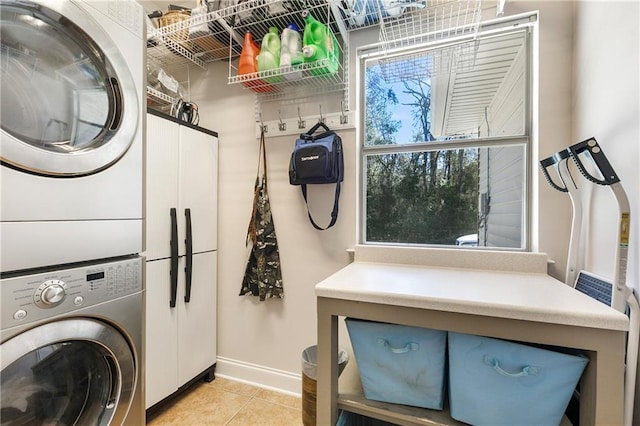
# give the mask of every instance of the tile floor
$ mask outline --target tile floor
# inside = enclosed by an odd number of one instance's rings
[[[177,399],[147,420],[147,426],[177,425],[182,426],[227,425],[232,426],[277,426],[302,425],[301,398],[269,390],[222,378],[217,377],[211,383],[201,382],[196,383]]]

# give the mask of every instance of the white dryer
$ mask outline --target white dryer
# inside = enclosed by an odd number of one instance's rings
[[[0,167],[0,271],[5,272],[138,253],[142,251],[143,189],[144,75],[145,52],[143,8],[133,0],[60,1],[54,0],[0,0],[0,87],[1,96]]]

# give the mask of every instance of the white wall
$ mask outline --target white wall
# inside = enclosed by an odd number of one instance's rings
[[[346,250],[355,244],[355,140],[353,131],[343,133],[346,173],[343,185],[337,224],[329,230],[322,232],[316,231],[309,222],[299,186],[288,185],[288,164],[296,136],[271,137],[266,139],[270,199],[279,246],[284,286],[284,299],[273,299],[262,302],[251,296],[238,296],[245,268],[248,252],[244,244],[251,211],[259,145],[256,136],[254,98],[251,92],[238,85],[227,85],[228,67],[225,62],[210,64],[206,73],[192,70],[192,99],[199,104],[201,126],[218,131],[220,143],[219,169],[218,364],[217,373],[295,393],[300,393],[300,357],[302,350],[316,342],[316,315],[314,285],[349,263],[349,256]],[[320,226],[328,223],[334,195],[334,185],[310,186],[309,195],[314,218]]]
[[[535,161],[549,156],[572,143],[570,128],[571,100],[571,47],[573,40],[573,28],[572,23],[573,1],[561,2],[541,2],[540,15],[540,62],[539,85],[538,157]],[[565,194],[558,192],[549,186],[538,171],[537,176],[539,187],[539,251],[547,252],[555,264],[550,267],[549,273],[559,279],[564,279],[570,230],[571,206]]]
[[[332,230],[321,232],[314,230],[308,221],[299,188],[288,185],[287,167],[294,140],[294,136],[267,138],[270,194],[281,256],[285,294],[285,299],[258,302],[251,297],[238,297],[246,260],[245,238],[252,200],[252,193],[258,157],[258,143],[255,137],[254,96],[240,85],[227,86],[228,66],[225,61],[209,65],[207,72],[190,68],[192,100],[200,106],[200,125],[219,132],[220,146],[219,200],[218,335],[218,373],[291,392],[300,392],[300,355],[303,349],[316,342],[316,310],[314,285],[350,262],[345,250],[355,244],[356,224],[356,136],[353,130],[343,131],[346,175],[341,198],[338,223]],[[573,34],[572,20],[573,6],[571,2],[538,2],[508,1],[506,11],[507,15],[540,9],[539,57],[540,61],[538,126],[534,163],[534,192],[538,186],[537,158],[547,156],[572,143],[571,123],[571,49]],[[566,196],[551,189],[543,180],[539,185],[540,201],[534,215],[540,218],[539,234],[534,239],[540,251],[546,252],[557,262],[549,271],[557,277],[563,278],[570,221],[570,205]],[[311,195],[319,219],[328,218],[333,196],[333,185],[326,185]],[[352,39],[362,40],[366,37],[356,33]],[[357,43],[351,41],[352,58]],[[351,92],[351,109],[355,108],[354,96]],[[355,71],[355,61],[350,63],[351,72]]]
[[[631,220],[627,284],[639,291],[639,234],[640,222],[637,217],[640,210],[640,98],[640,64],[639,42],[640,4],[636,1],[595,1],[580,3],[576,8],[574,59],[573,141],[579,142],[592,136],[596,138],[620,179],[630,200]],[[617,204],[610,189],[590,184],[591,194],[591,219],[588,230],[586,269],[612,280],[615,266],[614,255],[617,243],[619,216]],[[634,424],[640,424],[640,390],[636,390],[636,414]]]
[[[640,9],[639,2],[582,2],[576,11],[575,67],[575,85],[573,127],[574,141],[578,142],[593,136],[597,139],[610,162],[618,175],[631,203],[631,223],[630,260],[629,282],[638,290],[638,222],[639,165],[640,145],[639,44],[640,39],[638,29]],[[617,205],[609,188],[590,185],[593,189],[591,208],[592,220],[590,226],[586,268],[604,277],[612,277],[619,219]]]
[[[571,77],[572,63],[571,52],[573,40],[573,1],[532,1],[508,0],[505,7],[505,15],[513,15],[530,11],[539,11],[539,28],[537,40],[534,39],[534,60],[538,61],[539,73],[534,78],[534,127],[532,131],[532,144],[531,159],[532,170],[531,195],[538,193],[538,198],[532,197],[532,249],[546,253],[552,262],[549,267],[549,273],[556,278],[564,280],[570,230],[571,212],[570,201],[566,195],[553,189],[547,184],[538,167],[538,161],[549,156],[571,144]],[[483,19],[489,18],[485,12]]]

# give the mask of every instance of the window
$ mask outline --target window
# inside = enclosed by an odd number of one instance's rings
[[[475,39],[433,47],[425,47],[394,54],[387,52],[360,53],[361,121],[362,213],[361,240],[365,243],[385,243],[526,249],[528,244],[527,199],[529,133],[529,27],[478,34]]]

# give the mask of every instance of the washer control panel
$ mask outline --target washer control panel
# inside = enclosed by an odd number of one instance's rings
[[[44,271],[4,278],[0,281],[2,308],[1,317],[3,329],[13,326],[46,318],[112,300],[139,292],[143,289],[142,270],[142,260],[139,256],[97,264],[82,264],[69,269]]]

